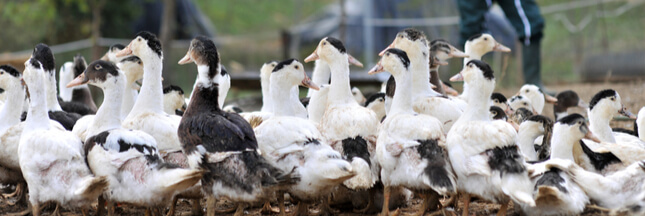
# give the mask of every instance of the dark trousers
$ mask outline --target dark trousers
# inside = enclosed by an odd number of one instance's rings
[[[469,37],[476,34],[487,32],[485,24],[485,14],[489,9],[491,2],[497,2],[516,31],[518,36],[518,40],[522,43],[523,71],[525,83],[534,84],[542,87],[540,72],[540,42],[543,36],[544,20],[540,13],[539,7],[534,0],[457,0],[460,13],[460,28],[461,44],[464,44]]]

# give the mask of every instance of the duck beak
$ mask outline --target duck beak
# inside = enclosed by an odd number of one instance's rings
[[[183,58],[179,60],[178,64],[182,65],[194,62],[194,61],[191,56],[190,51],[190,49]]]
[[[511,50],[511,49],[497,42],[495,46],[493,47],[493,51],[506,52],[510,52]]]
[[[458,96],[459,94],[456,90],[448,86],[444,85],[443,84],[443,88],[446,93],[447,94],[453,96]]]
[[[556,104],[558,102],[557,98],[554,97],[547,94],[544,94],[545,100],[547,103]]]
[[[505,113],[509,116],[511,116],[512,115],[514,111],[513,110],[510,106],[507,105],[505,111]]]
[[[105,53],[100,59],[101,60],[106,61],[110,60],[109,59],[108,55],[109,51]]]
[[[450,55],[451,57],[460,58],[468,58],[469,56],[469,55],[460,50],[459,50],[455,48],[454,48],[451,53]]]
[[[589,130],[585,135],[585,137],[583,138],[591,140],[597,143],[601,143],[602,141],[598,138]]]
[[[442,61],[439,59],[435,57],[435,60],[436,64],[441,65],[439,66],[443,66],[448,65],[448,62],[444,61]]]
[[[392,43],[378,54],[379,56],[383,56],[388,49],[393,48],[394,48],[394,40]]]
[[[80,85],[86,84],[89,80],[85,78],[85,73],[82,73],[77,77],[66,85],[67,88],[69,88]]]
[[[373,68],[368,71],[369,76],[370,75],[373,75],[384,71],[384,67],[381,65],[380,60]]]
[[[463,81],[464,79],[461,72],[459,72],[459,73],[453,76],[449,79],[449,81],[454,82],[459,81]]]
[[[319,88],[317,84],[315,84],[305,73],[305,78],[301,81],[302,86],[312,89],[317,90],[319,90]]]
[[[317,53],[318,48],[317,47],[315,51],[314,49],[314,52],[304,59],[304,61],[305,63],[317,60],[319,59],[319,57]]]
[[[132,51],[130,47],[130,44],[123,49],[115,54],[115,56],[121,58],[119,57],[129,56],[127,55],[132,55],[133,52]]]
[[[632,113],[623,105],[621,111],[620,109],[619,114],[623,115],[633,120],[636,120],[637,118],[637,116]]]
[[[578,105],[576,106],[586,109],[589,107],[587,103],[584,101],[580,99],[579,98]]]
[[[362,68],[363,66],[363,64],[355,58],[352,56],[348,54],[348,61],[349,63]]]

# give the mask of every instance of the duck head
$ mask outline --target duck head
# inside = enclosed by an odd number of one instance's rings
[[[363,67],[363,64],[355,58],[347,53],[343,43],[339,40],[335,38],[331,37],[326,37],[321,40],[318,45],[315,51],[303,60],[305,62],[309,62],[314,61],[320,59],[327,62],[327,63],[335,61],[341,59],[343,55],[347,55],[347,59],[348,63],[361,67]]]
[[[414,56],[424,57],[429,59],[429,50],[428,42],[424,33],[416,29],[409,28],[397,33],[397,34],[393,42],[387,47],[379,53],[379,56],[383,56],[388,49],[393,48],[397,48],[402,50],[406,52],[408,56],[414,58]]]
[[[123,49],[115,54],[116,58],[121,58],[130,55],[135,55],[141,58],[146,59],[145,57],[154,57],[159,59],[163,59],[162,48],[161,44],[159,40],[155,35],[147,31],[143,31],[138,33],[132,41]]]
[[[367,74],[375,74],[386,70],[390,72],[394,78],[401,76],[409,71],[410,64],[410,60],[406,52],[400,49],[396,48],[390,48],[384,51],[381,59]]]
[[[510,108],[513,112],[521,108],[524,108],[535,114],[538,114],[533,107],[531,100],[528,98],[524,96],[520,95],[516,95],[510,98],[508,103]]]
[[[603,116],[611,118],[617,114],[623,115],[627,117],[632,119],[636,119],[636,116],[629,111],[622,103],[620,95],[616,91],[612,89],[605,89],[593,96],[590,102],[589,107],[589,112],[597,113]]]
[[[175,85],[171,85],[166,87],[163,89],[164,110],[167,112],[171,111],[176,113],[177,110],[181,111],[179,112],[184,112],[186,110],[187,106],[185,99],[185,95],[183,89],[180,87]]]
[[[430,50],[431,56],[435,56],[439,61],[441,65],[441,63],[445,63],[448,64],[445,61],[451,58],[464,58],[469,57],[469,55],[456,48],[443,39],[437,39],[430,42]]]
[[[584,117],[579,114],[575,113],[564,117],[556,122],[553,128],[554,131],[563,132],[562,134],[566,134],[570,136],[576,140],[579,140],[584,138],[592,140],[598,143],[602,142],[590,131],[588,126]]]
[[[227,74],[220,64],[220,56],[214,43],[212,40],[204,36],[198,36],[193,39],[186,54],[178,63],[181,65],[193,62],[197,65],[198,69],[197,82],[201,83],[205,87],[209,87],[213,84],[218,85],[223,82]]]
[[[96,86],[102,89],[109,88],[118,85],[123,85],[122,80],[124,80],[123,74],[115,64],[111,62],[102,60],[98,60],[91,63],[82,73],[69,83],[67,85],[68,88],[79,85],[88,84]]]
[[[10,65],[0,65],[0,88],[5,89],[11,89],[19,87],[23,85],[22,80],[22,75],[17,69]]]
[[[120,62],[121,58],[117,58],[116,56],[116,52],[117,53],[125,48],[125,46],[121,44],[113,44],[113,45],[109,47],[108,51],[100,58],[100,60],[109,61],[115,63],[116,63]]]
[[[477,34],[472,36],[467,40],[465,45],[467,52],[472,53],[476,53],[480,56],[492,51],[507,52],[511,52],[510,48],[503,45],[498,42],[489,34]]]
[[[304,70],[303,66],[298,60],[294,59],[288,59],[277,64],[272,71],[271,78],[271,84],[275,83],[281,85],[285,85],[290,88],[293,86],[302,85],[302,86],[316,90],[319,90],[319,86],[311,81],[311,80],[306,74]]]
[[[40,63],[42,69],[46,72],[48,72],[48,75],[53,76],[55,75],[55,61],[54,56],[51,50],[46,44],[40,43],[41,44],[37,44],[32,53],[32,54],[31,58],[34,59]]]
[[[119,60],[121,61],[117,63],[117,66],[126,76],[128,83],[136,83],[134,82],[143,78],[143,63],[140,58],[134,55],[132,55]]]
[[[260,71],[260,76],[263,78],[269,79],[273,70],[277,65],[280,62],[274,61],[269,61],[265,63],[264,63],[261,68]]]

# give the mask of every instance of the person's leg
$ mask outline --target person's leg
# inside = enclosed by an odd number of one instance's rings
[[[488,11],[489,7],[486,1],[480,0],[457,0],[457,4],[460,16],[460,46],[464,47],[463,46],[468,38],[476,34],[481,33],[485,31],[485,25],[484,27],[485,19],[485,13]]]
[[[518,33],[519,39],[523,45],[522,49],[523,71],[525,83],[529,84],[533,84],[543,88],[543,84],[541,78],[541,50],[540,43],[543,36],[544,21],[540,13],[539,7],[534,0],[497,0],[500,6],[511,23]]]

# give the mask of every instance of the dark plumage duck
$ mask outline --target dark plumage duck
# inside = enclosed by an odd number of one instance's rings
[[[180,60],[178,64],[185,64],[193,62],[198,66],[198,73],[196,82],[189,105],[180,122],[178,133],[183,149],[187,156],[189,164],[194,168],[200,167],[206,171],[202,179],[202,189],[208,196],[217,198],[225,196],[234,201],[241,202],[252,202],[263,196],[266,187],[276,186],[293,182],[295,176],[290,173],[285,173],[272,166],[259,154],[257,141],[251,125],[237,114],[223,111],[218,104],[219,83],[223,80],[219,55],[213,42],[206,37],[198,36],[192,41],[186,56]],[[213,199],[209,199],[207,212],[211,212],[214,207]],[[242,204],[235,215],[243,215]]]
[[[88,86],[86,85],[80,85],[72,88],[70,101],[59,100],[60,105],[63,111],[71,113],[76,113],[82,116],[90,114],[95,114],[97,110],[96,104],[95,104]],[[78,53],[74,58],[74,60],[72,68],[67,68],[63,66],[65,68],[61,68],[61,77],[64,75],[70,75],[74,77],[78,77],[86,68],[87,64],[84,58]],[[63,70],[70,70],[74,73],[66,74],[62,74]],[[60,89],[64,88],[61,84]],[[61,83],[64,83],[62,79],[61,78]]]
[[[579,107],[584,109],[588,109],[588,104],[579,98],[578,94],[574,91],[570,90],[566,90],[561,92],[556,95],[556,98],[558,102],[553,105],[553,111],[555,116],[555,120],[559,120],[559,119],[568,115],[568,109],[574,107]]]

